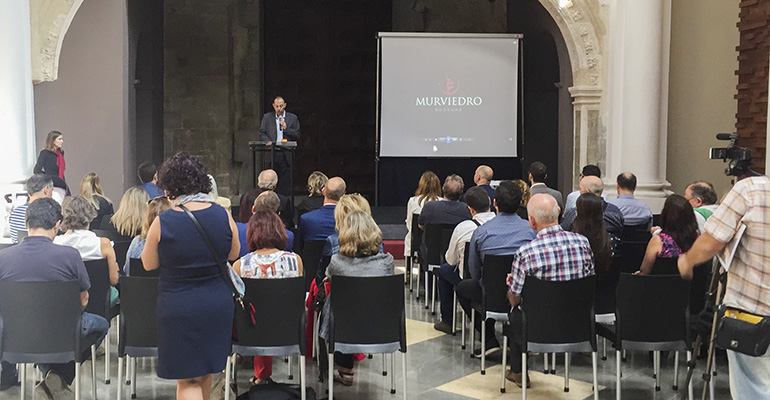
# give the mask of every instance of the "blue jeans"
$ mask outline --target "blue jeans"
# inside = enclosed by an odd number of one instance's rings
[[[727,351],[728,359],[730,387],[731,394],[734,399],[770,399],[770,350],[764,356],[758,357],[753,357],[729,350]]]
[[[92,345],[99,346],[109,330],[110,325],[106,319],[94,314],[83,312],[81,322],[80,348],[82,352],[80,360],[82,361],[90,357],[90,349]],[[72,384],[75,376],[74,362],[70,362],[63,364],[38,364],[38,367],[45,376],[50,369],[60,375],[67,384]]]
[[[451,325],[453,320],[453,298],[454,288],[461,280],[461,279],[455,268],[447,263],[441,265],[438,274],[438,291],[439,293],[441,320]]]

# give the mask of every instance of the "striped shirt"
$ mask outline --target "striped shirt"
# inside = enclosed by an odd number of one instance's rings
[[[29,205],[29,202],[27,202],[14,208],[9,217],[10,233],[11,239],[13,243],[18,243],[18,232],[27,230],[25,218],[26,214],[26,210]]]
[[[756,314],[770,316],[770,178],[762,176],[747,178],[739,181],[725,197],[720,206],[706,222],[704,230],[720,242],[729,243],[742,223],[748,227],[741,239],[733,262],[728,271],[725,304]]]
[[[587,276],[594,275],[594,263],[590,244],[587,238],[579,234],[565,231],[558,224],[538,231],[537,237],[528,244],[521,247],[514,255],[511,272],[512,278],[512,283],[509,289],[511,293],[517,296],[521,295],[526,276],[531,275],[543,280],[558,281],[567,281],[579,279]]]

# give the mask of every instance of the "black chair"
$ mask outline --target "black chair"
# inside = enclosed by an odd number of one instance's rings
[[[81,302],[79,285],[78,281],[50,282],[22,282],[0,281],[0,317],[3,349],[0,360],[20,365],[20,377],[21,381],[20,398],[24,399],[26,387],[26,363],[60,363],[75,362],[75,399],[80,400],[80,358]],[[96,346],[92,346],[92,387],[94,400],[96,397],[95,365],[93,359]]]
[[[156,306],[158,294],[158,278],[125,276],[120,278],[121,294],[121,304],[119,321],[118,370],[117,400],[122,399],[122,389],[123,359],[127,356],[132,363],[126,362],[126,375],[131,375],[129,371],[133,371],[131,379],[131,388],[132,398],[136,398],[136,357],[158,357],[157,347]],[[133,364],[133,368],[128,367]]]
[[[100,227],[95,227],[100,230],[109,230],[113,229],[113,226],[111,220],[114,214],[105,214],[102,218],[100,224],[99,223]]]
[[[531,276],[527,276],[523,287],[521,308],[522,316],[522,337],[523,341],[522,352],[522,399],[526,399],[526,390],[527,352],[565,352],[565,376],[564,391],[569,392],[569,352],[592,352],[594,400],[598,400],[597,349],[595,328],[594,299],[596,277],[593,275],[579,279],[568,281],[551,281],[541,280]],[[505,373],[505,353],[503,360],[503,373]],[[504,340],[504,346],[507,346],[507,336]],[[505,379],[502,379],[504,392]]]
[[[89,292],[89,301],[85,311],[102,317],[106,319],[108,323],[120,313],[120,304],[117,304],[113,307],[110,306],[110,293],[109,268],[106,259],[84,261],[91,285]],[[104,340],[105,356],[105,384],[110,384],[110,336],[108,332]]]
[[[116,255],[116,261],[120,269],[125,264],[128,248],[130,247],[131,241],[120,240],[113,242],[113,248]]]
[[[424,242],[426,253],[424,260],[421,258],[420,263],[425,273],[425,309],[429,307],[428,303],[429,299],[428,293],[429,291],[429,273],[432,278],[432,287],[430,299],[431,314],[435,314],[435,302],[437,279],[437,273],[433,270],[438,270],[444,262],[445,254],[451,238],[451,233],[457,224],[425,224]],[[448,235],[443,231],[450,231]]]
[[[422,243],[423,231],[419,226],[419,222],[418,222],[420,214],[416,213],[412,214],[411,237],[411,244],[410,242],[411,253],[407,258],[406,263],[408,278],[410,282],[410,291],[413,291],[413,286],[412,284],[414,260],[419,258],[420,247]],[[416,299],[419,299],[419,273],[416,281],[417,285]]]
[[[235,323],[238,334],[238,341],[233,343],[233,353],[245,356],[287,356],[298,354],[300,368],[302,400],[306,397],[305,346],[305,327],[306,323],[304,281],[303,277],[278,279],[243,279],[246,285],[245,304],[254,306],[253,316],[256,326],[251,325],[251,317],[245,312],[237,310]],[[230,363],[228,363],[227,373],[227,382],[230,382]]]
[[[635,226],[624,226],[621,236],[621,244],[620,248],[621,256],[624,260],[621,272],[626,273],[632,273],[638,270],[641,265],[648,243],[652,236],[646,225],[637,225]]]
[[[140,258],[131,258],[129,261],[129,275],[132,277],[152,277],[156,278],[159,277],[160,271],[159,269],[148,271],[144,269],[142,261]]]
[[[475,316],[477,311],[483,318],[481,325],[481,374],[485,375],[486,347],[486,325],[484,322],[489,319],[493,319],[497,321],[508,321],[508,313],[510,309],[510,304],[507,296],[508,288],[506,282],[506,277],[511,271],[511,267],[513,259],[513,255],[486,255],[483,261],[483,270],[482,279],[483,297],[481,303],[472,302],[471,307],[476,311],[471,314],[471,353],[475,355]]]
[[[691,315],[696,315],[705,308],[705,299],[708,288],[713,267],[713,262],[711,260],[695,266],[693,270],[693,277],[690,281],[690,289],[689,306]],[[652,270],[651,275],[680,275],[677,265],[678,258],[666,258],[658,257],[656,260]]]
[[[602,337],[602,354],[601,359],[606,361],[606,345],[607,339],[614,340],[614,331],[607,327],[614,325],[615,317],[616,290],[623,263],[622,257],[613,257],[608,270],[600,273],[596,272],[596,287],[595,308],[596,330],[598,335]]]
[[[101,229],[92,229],[93,232],[99,237],[104,237],[114,242],[124,240],[123,238],[116,230],[112,229],[103,230]]]
[[[305,292],[309,291],[311,282],[315,279],[317,274],[319,263],[321,259],[324,245],[326,241],[324,240],[316,240],[312,241],[304,241],[302,256],[305,285]]]
[[[643,275],[621,274],[618,285],[616,298],[615,345],[617,356],[616,377],[617,399],[621,399],[621,350],[633,350],[654,351],[654,359],[655,391],[660,390],[660,351],[676,351],[673,387],[675,391],[678,386],[678,351],[687,351],[687,361],[690,361],[692,354],[691,350],[692,346],[688,325],[689,311],[688,307],[690,288],[689,282],[676,275],[647,276]],[[690,400],[692,398],[692,382],[688,388]]]
[[[678,258],[671,258],[657,257],[654,264],[650,275],[679,275],[678,265],[677,267]]]
[[[407,350],[403,276],[398,275],[377,277],[360,277],[338,276],[332,277],[333,292],[329,298],[330,304],[329,322],[328,353],[329,371],[333,371],[333,351],[345,353],[393,353],[399,350],[402,354],[402,390],[404,399],[407,399],[406,382],[406,361],[405,354]],[[395,393],[395,354],[391,358],[391,394]],[[329,400],[333,400],[333,380],[328,378],[329,388]]]

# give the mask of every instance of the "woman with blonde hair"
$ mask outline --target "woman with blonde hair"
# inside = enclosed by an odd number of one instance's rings
[[[111,201],[105,196],[101,186],[100,177],[94,172],[90,172],[84,176],[80,184],[80,195],[90,203],[97,212],[96,216],[91,222],[91,229],[100,229],[102,220],[105,215],[110,215],[114,213],[113,205]]]
[[[411,243],[412,239],[412,222],[413,214],[420,214],[425,202],[437,200],[442,197],[442,188],[440,180],[436,174],[428,170],[423,173],[420,179],[415,195],[408,200],[407,205],[406,222],[407,233],[405,237],[405,247],[404,254],[407,258],[412,255]]]
[[[125,275],[129,277],[130,271],[130,260],[133,258],[140,259],[145,245],[148,231],[151,224],[160,213],[171,208],[173,206],[166,197],[157,197],[150,200],[146,207],[146,215],[139,235],[134,237],[131,242],[127,251],[126,258],[123,269]]]
[[[315,171],[308,176],[307,187],[309,195],[300,202],[297,207],[298,217],[306,213],[322,207],[324,199],[323,197],[322,190],[328,181],[328,177],[323,173],[319,171]]]
[[[333,285],[333,276],[385,276],[394,274],[394,260],[392,255],[388,253],[379,253],[382,242],[382,232],[373,219],[366,211],[357,210],[351,212],[346,215],[339,226],[339,253],[332,256],[330,263],[326,271],[326,278]],[[338,375],[334,375],[333,379],[347,386],[352,385],[354,374],[353,355],[335,352],[334,359],[337,366]],[[319,335],[328,340],[329,324],[328,318],[323,318]],[[327,300],[324,305],[324,315],[328,315],[331,303]]]
[[[522,198],[519,206],[516,212],[522,219],[526,220],[528,219],[527,206],[529,200],[531,196],[531,192],[528,184],[524,181],[520,179],[517,179],[512,181],[517,184],[520,188],[522,192]]]
[[[145,222],[145,215],[146,215],[149,196],[145,190],[138,186],[134,186],[126,191],[122,197],[117,211],[110,220],[112,227],[126,240],[132,240],[135,236],[139,235]]]

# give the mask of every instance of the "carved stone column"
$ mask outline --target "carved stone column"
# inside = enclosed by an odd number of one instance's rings
[[[668,68],[670,32],[670,0],[646,0],[642,1],[614,1],[611,8],[608,95],[608,124],[607,163],[605,182],[610,191],[614,191],[615,178],[620,172],[629,171],[638,177],[636,197],[646,201],[655,212],[660,212],[670,185],[665,178],[667,128]]]
[[[602,89],[596,86],[573,86],[568,89],[573,98],[574,128],[574,147],[572,175],[578,177],[583,166],[587,164],[595,164],[605,171],[606,159],[606,134],[602,129],[600,104],[602,96]],[[573,189],[577,189],[578,181],[575,177]]]
[[[0,0],[0,89],[0,135],[2,142],[0,149],[0,185],[22,182],[31,174],[35,158],[34,104],[31,71],[30,28],[30,19],[29,2],[14,0]]]

